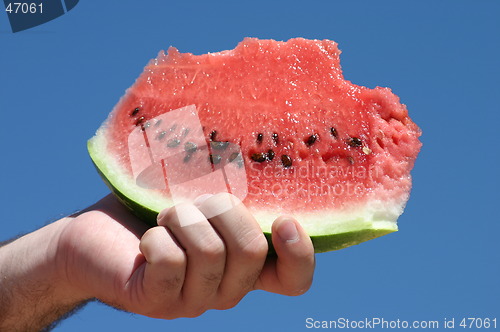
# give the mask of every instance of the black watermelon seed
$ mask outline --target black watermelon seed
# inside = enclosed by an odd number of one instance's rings
[[[251,155],[251,159],[254,161],[259,162],[263,162],[267,160],[267,154],[265,153],[255,153]]]
[[[217,131],[215,130],[213,130],[209,135],[209,137],[210,141],[214,141],[215,140],[217,135]]]
[[[189,159],[190,161],[192,155],[191,153],[187,153],[183,159],[184,164],[185,163],[189,162]]]
[[[228,147],[229,143],[230,142],[214,141],[210,143],[212,148],[215,150],[224,150]]]
[[[354,165],[355,162],[353,157],[351,156],[348,157],[349,164]]]
[[[135,125],[138,126],[146,119],[144,118],[146,117],[142,116],[136,120]]]
[[[239,168],[242,168],[243,166],[243,162],[241,154],[235,152],[231,154],[228,159],[229,162],[233,162],[237,164]]]
[[[137,115],[140,110],[140,109],[141,108],[137,107],[131,112],[130,116],[133,117]]]
[[[233,153],[229,156],[228,161],[231,162],[235,161],[236,159],[240,157],[240,154],[236,152]]]
[[[162,140],[165,136],[167,133],[166,131],[163,131],[161,132],[157,135],[156,140]]]
[[[318,135],[316,134],[314,134],[310,136],[305,140],[305,144],[308,146],[311,146],[317,141],[318,137]]]
[[[354,147],[358,147],[362,146],[362,142],[359,138],[355,137],[351,137],[353,138],[349,138],[347,142],[349,146]]]
[[[335,138],[339,137],[338,136],[338,133],[336,129],[333,127],[331,127],[330,130],[331,135]]]
[[[258,133],[257,137],[256,139],[258,144],[261,144],[263,140],[263,135],[262,133]]]
[[[180,140],[178,139],[170,139],[167,143],[167,147],[172,148],[179,146],[180,142]]]
[[[274,151],[271,149],[269,149],[267,153],[267,158],[270,162],[271,161],[274,159],[275,155]]]
[[[209,160],[212,164],[216,165],[214,164],[219,164],[221,162],[222,158],[220,155],[216,154],[210,154],[209,156]]]
[[[186,142],[184,146],[184,150],[190,154],[195,152],[196,150],[197,152],[197,145],[195,143],[191,142]]]
[[[281,158],[282,163],[285,168],[290,168],[292,165],[292,160],[290,156],[286,155],[282,155]]]
[[[280,144],[279,143],[279,138],[277,133],[273,133],[272,136],[272,138],[276,145]]]

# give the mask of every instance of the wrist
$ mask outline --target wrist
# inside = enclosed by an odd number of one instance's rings
[[[22,237],[0,248],[0,265],[2,267],[0,275],[0,330],[6,326],[16,326],[26,313],[30,313],[31,318],[40,322],[47,320],[46,325],[57,319],[54,315],[61,316],[87,299],[78,289],[73,288],[70,282],[66,279],[64,271],[64,264],[59,260],[58,247],[59,238],[69,218],[64,218]]]

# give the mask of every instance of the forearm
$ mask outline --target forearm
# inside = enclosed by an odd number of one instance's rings
[[[67,220],[63,219],[56,222],[7,244],[0,248],[0,331],[39,331],[50,326],[56,321],[86,301],[83,296],[72,290],[64,279],[62,271],[64,270],[58,262],[56,253],[59,236]]]

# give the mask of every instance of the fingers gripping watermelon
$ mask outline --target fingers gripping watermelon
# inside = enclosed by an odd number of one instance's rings
[[[281,214],[289,214],[298,219],[311,237],[317,252],[339,249],[396,231],[396,220],[403,211],[411,188],[410,172],[421,146],[419,129],[408,116],[407,109],[387,87],[371,89],[355,85],[343,78],[337,44],[327,40],[292,39],[286,42],[246,38],[233,50],[196,56],[170,48],[167,55],[162,52],[146,66],[144,71],[115,107],[106,121],[88,143],[89,153],[100,174],[116,195],[136,214],[154,226],[159,210],[177,203],[181,197],[194,197],[207,192],[229,191],[238,196],[254,214],[266,235],[270,232],[272,221]]]

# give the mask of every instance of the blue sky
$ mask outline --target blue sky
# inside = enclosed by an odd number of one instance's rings
[[[306,318],[322,320],[379,318],[410,321],[455,319],[457,324],[464,317],[497,318],[500,325],[500,220],[498,216],[500,169],[498,85],[500,74],[500,2],[491,0],[475,1],[251,1],[91,1],[82,0],[71,12],[43,25],[17,34],[11,33],[5,12],[0,12],[0,108],[3,124],[0,134],[2,183],[1,188],[2,214],[0,240],[31,231],[49,222],[87,206],[108,193],[87,156],[86,143],[124,92],[159,50],[175,46],[183,52],[202,53],[231,49],[246,36],[285,40],[296,36],[337,40],[342,51],[341,59],[345,77],[358,85],[391,87],[408,107],[411,117],[423,130],[423,148],[413,172],[414,188],[405,212],[399,219],[400,232],[347,249],[318,255],[315,279],[312,289],[304,296],[292,298],[261,292],[252,292],[235,308],[228,311],[211,311],[198,318],[161,321],[121,312],[94,302],[61,324],[55,331],[124,331],[147,330],[290,331],[307,330]]]

